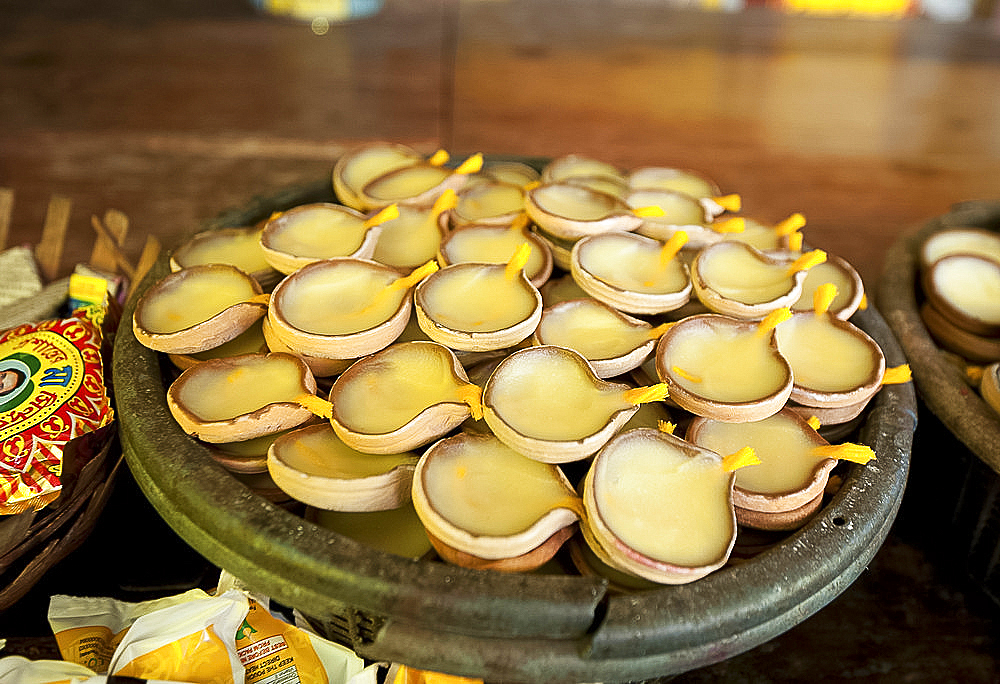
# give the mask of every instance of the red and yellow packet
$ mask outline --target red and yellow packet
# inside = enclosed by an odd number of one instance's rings
[[[113,412],[105,381],[102,353],[103,307],[85,307],[74,311],[69,317],[21,325],[0,333],[0,514],[10,515],[43,508],[58,497],[62,488],[63,453],[69,441],[105,426],[113,420]]]

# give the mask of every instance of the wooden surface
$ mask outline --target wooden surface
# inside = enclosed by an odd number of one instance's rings
[[[256,196],[326,176],[339,153],[356,142],[383,139],[408,143],[427,153],[443,147],[457,157],[477,152],[551,157],[583,153],[629,168],[653,164],[696,168],[743,197],[745,215],[772,223],[798,211],[807,217],[806,240],[854,263],[870,289],[875,286],[886,248],[903,232],[963,200],[1000,197],[1000,23],[994,20],[960,24],[799,16],[758,9],[732,14],[671,10],[645,0],[389,0],[377,17],[332,27],[319,36],[306,24],[260,16],[243,0],[162,0],[158,2],[42,0],[0,3],[0,186],[15,191],[8,244],[36,241],[54,195],[73,203],[61,275],[87,256],[94,241],[90,216],[120,209],[131,221],[124,249],[134,264],[149,234],[171,247],[210,217]],[[820,673],[835,681],[1000,681],[997,612],[940,556],[922,546],[919,526],[894,532],[868,571],[844,596],[796,629],[755,651],[675,681],[793,681]],[[10,621],[0,620],[0,638],[15,635]]]

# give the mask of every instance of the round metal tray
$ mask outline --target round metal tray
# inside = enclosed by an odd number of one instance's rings
[[[415,561],[379,552],[313,524],[263,499],[234,479],[174,423],[166,407],[163,358],[136,342],[129,325],[123,325],[117,337],[113,364],[124,455],[143,492],[170,526],[198,552],[258,590],[317,619],[322,630],[368,659],[402,662],[415,667],[503,682],[633,681],[676,674],[720,661],[764,643],[804,620],[845,590],[875,555],[893,522],[904,489],[916,417],[915,395],[910,384],[885,386],[867,408],[854,439],[873,447],[878,458],[864,467],[849,466],[843,487],[808,525],[748,561],[732,564],[694,583],[628,594],[612,593],[601,579],[564,575],[514,574],[470,570],[433,561]],[[311,201],[335,201],[327,179],[253,201],[210,222],[205,229],[252,224],[276,211]],[[871,307],[852,319],[883,347],[889,367],[905,363],[901,350],[879,313]],[[168,271],[163,257],[136,292],[140,293]],[[129,321],[134,298],[124,314]]]

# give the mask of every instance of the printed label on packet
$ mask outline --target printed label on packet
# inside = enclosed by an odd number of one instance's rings
[[[254,600],[250,600],[250,609],[236,636],[237,655],[245,668],[245,684],[324,684],[328,681],[323,664],[317,656],[307,635],[302,631],[274,617]]]
[[[101,349],[102,334],[98,323],[82,316],[23,325],[0,334],[0,514],[14,514],[43,507],[60,494],[63,447],[71,440],[109,423],[113,416],[104,382]]]

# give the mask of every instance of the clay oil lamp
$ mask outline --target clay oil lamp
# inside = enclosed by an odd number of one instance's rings
[[[267,451],[276,438],[289,431],[280,431],[243,441],[219,443],[203,443],[214,460],[231,472],[236,473],[250,475],[267,472]]]
[[[316,203],[296,207],[274,215],[265,224],[260,237],[263,254],[272,267],[284,274],[290,274],[316,261],[339,257],[351,257],[368,260],[374,252],[381,224],[398,216],[398,207],[390,206],[369,217],[346,206],[330,203]]]
[[[249,440],[300,426],[313,419],[313,410],[307,407],[317,400],[315,379],[300,359],[289,354],[272,353],[246,355],[202,362],[181,373],[171,384],[167,393],[167,404],[171,414],[186,433],[203,441],[213,443],[225,443]]]
[[[513,259],[518,249],[527,242],[532,248],[523,269],[527,278],[536,288],[540,288],[548,279],[553,269],[552,253],[546,242],[527,228],[527,216],[522,213],[510,223],[502,225],[473,224],[454,230],[441,242],[438,257],[440,263],[446,266],[459,263],[478,263],[507,264]]]
[[[1000,236],[997,232],[981,228],[969,228],[948,229],[932,233],[920,244],[918,256],[921,271],[929,269],[933,263],[942,257],[956,254],[974,255],[1000,262]]]
[[[988,365],[984,370],[979,385],[980,394],[986,403],[995,411],[1000,415],[1000,362],[995,362]]]
[[[424,528],[411,503],[406,503],[397,508],[377,511],[355,512],[332,511],[327,509],[307,508],[305,514],[306,519],[321,527],[328,529],[371,548],[398,556],[413,559],[428,559],[434,555],[434,551]]]
[[[490,159],[485,161],[480,171],[477,175],[493,181],[515,185],[523,188],[539,181],[541,176],[540,172],[535,168],[523,162],[511,160]]]
[[[587,236],[610,231],[622,231],[629,232],[635,230],[642,224],[643,218],[619,197],[576,183],[561,181],[538,185],[528,190],[525,197],[525,211],[546,238],[571,242]]]
[[[442,225],[443,218],[454,205],[457,200],[456,194],[450,189],[441,194],[430,208],[403,205],[398,207],[398,216],[383,223],[372,256],[372,260],[406,271],[410,271],[435,258],[442,240],[446,232]]]
[[[559,346],[575,350],[587,359],[598,377],[609,378],[624,374],[639,366],[653,351],[659,337],[666,329],[669,324],[654,327],[651,323],[627,315],[605,303],[591,298],[565,301],[544,309],[541,319],[532,339],[534,344]]]
[[[738,523],[758,529],[773,530],[786,530],[800,528],[820,507],[830,474],[840,458],[863,464],[875,457],[873,451],[864,445],[852,444],[831,445],[817,431],[815,427],[795,412],[787,408],[764,420],[741,423],[730,423],[698,417],[689,424],[686,436],[690,442],[718,453],[731,453],[744,447],[753,449],[759,461],[755,466],[740,469],[736,474],[734,501]]]
[[[438,554],[448,562],[466,567],[514,572],[532,570],[547,562],[574,532],[581,512],[580,499],[559,467],[527,458],[492,436],[463,433],[437,442],[421,458],[413,479],[412,501]]]
[[[169,354],[193,354],[215,348],[237,337],[257,322],[267,311],[269,298],[252,277],[234,266],[223,264],[206,264],[194,266],[170,273],[147,290],[137,303],[132,321],[134,334],[140,343],[152,349]]]
[[[170,360],[179,370],[185,370],[195,364],[207,360],[218,358],[223,358],[251,353],[265,353],[270,350],[263,331],[263,326],[266,321],[266,317],[261,317],[235,338],[216,347],[200,352],[188,354],[167,354]]]
[[[508,264],[459,263],[448,266],[427,277],[414,290],[414,304],[419,326],[429,338],[453,349],[464,351],[489,351],[512,347],[531,336],[540,320],[542,309],[541,295],[523,271],[532,251],[529,243],[523,243]]]
[[[662,215],[647,216],[634,232],[666,243],[676,232],[683,231],[688,235],[687,248],[698,249],[706,245],[723,239],[725,231],[719,228],[729,222],[716,221],[714,216],[708,212],[703,204],[696,198],[678,191],[662,189],[642,189],[631,191],[625,199],[629,206],[637,209],[652,206],[660,207]],[[738,219],[736,225],[743,219]]]
[[[440,151],[427,160],[400,167],[375,178],[363,186],[359,194],[361,202],[372,209],[381,209],[393,204],[430,207],[444,191],[451,189],[457,192],[466,184],[470,176],[481,169],[483,162],[482,155],[473,155],[454,168],[444,165],[448,160],[448,154]]]
[[[779,256],[787,256],[792,252],[796,257],[802,250],[803,235],[799,230],[806,225],[805,217],[798,212],[775,224],[764,223],[756,219],[740,217],[743,222],[741,230],[722,230],[722,239],[746,244],[768,254]]]
[[[632,233],[624,232],[609,232],[582,239],[575,244],[571,258],[571,274],[582,289],[592,297],[629,314],[660,314],[679,309],[690,300],[692,285],[688,267],[676,256],[687,240],[687,234],[680,230],[665,243]]]
[[[877,343],[858,327],[833,315],[827,308],[836,297],[837,287],[828,283],[816,289],[814,309],[797,312],[776,328],[775,334],[778,350],[791,366],[794,384],[790,397],[796,404],[817,409],[847,409],[850,417],[856,416],[882,386],[886,369],[885,358]],[[819,417],[826,423],[836,422],[828,415]]]
[[[549,463],[564,463],[585,459],[599,450],[637,411],[641,404],[664,399],[667,388],[662,384],[636,388],[626,384],[605,381],[598,377],[586,359],[576,351],[554,346],[533,346],[515,352],[499,363],[484,386],[482,398],[483,418],[496,436],[507,445],[530,458]]]
[[[284,434],[273,441],[267,453],[267,469],[277,486],[296,500],[316,508],[350,512],[380,511],[398,508],[410,501],[410,489],[418,455],[413,453],[373,454],[359,452],[346,445],[335,433],[328,423],[306,426]]]
[[[808,269],[802,285],[802,295],[791,307],[794,312],[814,309],[815,294],[817,289],[824,284],[833,284],[836,288],[836,297],[829,305],[828,310],[831,314],[843,320],[848,320],[863,304],[865,297],[864,285],[860,275],[854,267],[843,258],[827,253],[827,260]]]
[[[472,415],[479,416],[480,388],[469,382],[466,372],[450,349],[434,342],[415,341],[395,344],[377,353],[361,358],[335,380],[330,391],[331,413],[329,417],[334,430],[340,439],[355,450],[376,454],[392,454],[413,450],[445,435]]]
[[[641,428],[623,432],[611,440],[594,458],[583,484],[583,502],[586,515],[581,526],[584,538],[598,558],[621,571],[661,584],[685,584],[706,576],[727,562],[736,539],[737,527],[733,493],[736,470],[755,461],[751,450],[742,450],[724,458],[717,453],[690,443],[662,430]]]
[[[791,315],[789,309],[778,309],[759,322],[747,321],[718,314],[701,314],[682,319],[661,336],[654,355],[656,374],[668,387],[671,401],[694,414],[728,422],[739,422],[762,419],[775,413],[785,405],[793,389],[792,367],[778,350],[774,329]]]
[[[939,313],[956,327],[976,336],[988,338],[1000,338],[1000,261],[974,254],[956,253],[937,258],[922,274],[923,291],[928,301]]]
[[[771,311],[790,306],[799,300],[807,270],[826,259],[826,254],[820,250],[813,250],[794,259],[766,254],[743,243],[732,241],[722,241],[701,249],[691,265],[691,277],[694,293],[705,306],[714,312],[743,319],[761,319]]]
[[[524,191],[521,185],[489,180],[467,183],[459,193],[455,205],[449,212],[448,219],[450,227],[454,229],[472,224],[483,225],[509,226],[524,210]]]
[[[256,227],[235,227],[203,232],[195,235],[171,253],[170,267],[173,272],[190,266],[213,263],[223,263],[233,265],[252,276],[266,290],[270,290],[283,275],[271,266],[266,259],[260,243],[261,229]]]
[[[331,359],[356,359],[384,348],[399,337],[409,321],[412,306],[410,293],[416,283],[438,268],[436,262],[431,262],[403,277],[395,269],[379,263],[351,258],[336,258],[313,263],[285,278],[274,290],[268,312],[268,322],[274,335],[290,349],[308,356]]]
[[[723,195],[718,185],[702,173],[688,169],[669,167],[650,166],[635,169],[628,174],[627,179],[631,191],[650,190],[678,192],[697,199],[711,216],[716,216],[727,210],[734,211],[738,205],[734,195]]]
[[[332,174],[332,186],[339,201],[345,205],[361,212],[366,212],[374,208],[364,201],[361,192],[364,187],[377,178],[399,168],[412,165],[423,161],[422,155],[408,146],[389,142],[378,142],[359,146],[346,152],[337,159]]]
[[[617,183],[624,183],[626,174],[616,166],[607,162],[584,155],[576,154],[569,154],[550,160],[542,170],[540,177],[541,183],[557,183],[569,180],[592,179],[604,179]]]

